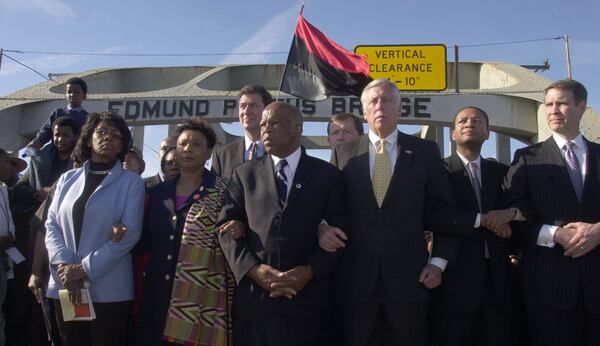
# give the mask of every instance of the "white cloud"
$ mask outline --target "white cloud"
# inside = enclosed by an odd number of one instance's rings
[[[32,58],[22,58],[24,55],[13,53],[6,53],[11,57],[45,75],[48,73],[57,72],[63,72],[61,69],[67,68],[78,64],[93,57],[94,56],[78,55],[45,55]],[[5,57],[3,58],[0,76],[5,76],[16,75],[23,72],[32,73],[29,69]],[[115,53],[129,49],[128,47],[120,46],[115,46],[96,51],[93,53]]]
[[[77,13],[66,3],[60,0],[0,0],[0,9],[8,11],[17,12],[31,13],[39,15],[46,15],[56,19],[75,18]]]
[[[299,12],[298,6],[295,5],[277,15],[270,20],[252,36],[243,43],[234,49],[231,53],[265,52],[280,51],[287,51],[292,41],[294,29]],[[221,60],[220,64],[254,64],[267,63],[273,60],[273,55],[261,54],[255,55],[230,55],[226,56]]]

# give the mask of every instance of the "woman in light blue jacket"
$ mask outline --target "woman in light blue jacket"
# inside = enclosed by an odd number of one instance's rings
[[[123,169],[120,162],[131,145],[131,134],[124,119],[115,112],[90,113],[75,149],[85,162],[82,168],[69,171],[60,177],[52,203],[48,211],[46,241],[48,251],[51,273],[47,294],[54,302],[63,345],[126,345],[131,305],[134,296],[132,268],[130,252],[140,236],[143,214],[144,182],[137,174]],[[64,322],[59,300],[59,290],[67,288],[71,301],[76,302],[82,298],[78,294],[83,287],[89,288],[97,319],[89,322]],[[111,237],[112,225],[122,223],[128,230],[119,242],[112,242]]]

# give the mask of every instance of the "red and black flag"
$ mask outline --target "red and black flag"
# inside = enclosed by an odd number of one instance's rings
[[[365,58],[354,54],[350,52],[331,40],[319,30],[304,19],[301,10],[296,27],[294,36],[281,84],[280,91],[305,99],[315,101],[323,100],[332,95],[353,95],[360,96],[363,88],[372,80],[369,76],[369,66]]]

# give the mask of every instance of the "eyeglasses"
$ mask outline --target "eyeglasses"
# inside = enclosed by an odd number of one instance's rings
[[[96,129],[98,130],[94,130],[94,134],[95,134],[99,137],[103,137],[108,136],[112,139],[121,139],[124,137],[123,136],[120,132],[116,131],[109,131],[105,129]]]

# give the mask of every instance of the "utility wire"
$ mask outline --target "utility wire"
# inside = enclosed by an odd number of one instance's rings
[[[260,55],[275,55],[288,54],[288,51],[260,52],[221,53],[110,53],[78,52],[37,51],[29,51],[9,49],[3,51],[12,53],[23,54],[52,55],[63,55],[86,56],[109,56],[132,57],[182,57],[205,56],[224,56],[228,55],[237,56]],[[559,36],[557,37],[543,38],[537,39],[521,40],[487,43],[464,45],[459,45],[460,48],[480,47],[517,44],[555,40],[562,40],[564,36]],[[452,49],[454,46],[450,46]]]
[[[182,57],[205,56],[220,56],[231,55],[235,56],[256,55],[268,55],[287,54],[290,52],[253,52],[231,53],[97,53],[89,52],[91,53],[79,52],[62,52],[28,51],[4,49],[4,51],[13,53],[24,54],[54,55],[63,55],[86,56],[110,56],[133,57]]]
[[[561,40],[565,37],[562,36],[557,37],[548,38],[534,39],[527,40],[509,41],[502,42],[488,43],[477,44],[465,45],[459,45],[460,48],[483,47],[488,46],[490,46],[507,45],[512,44],[517,44],[535,42],[545,41],[556,40]]]
[[[45,76],[38,71],[31,67],[19,61],[4,53],[2,53],[2,55],[20,65],[32,71],[43,78],[49,81],[51,80]],[[52,80],[53,81],[58,84],[61,84],[57,82],[55,82],[57,81]]]

